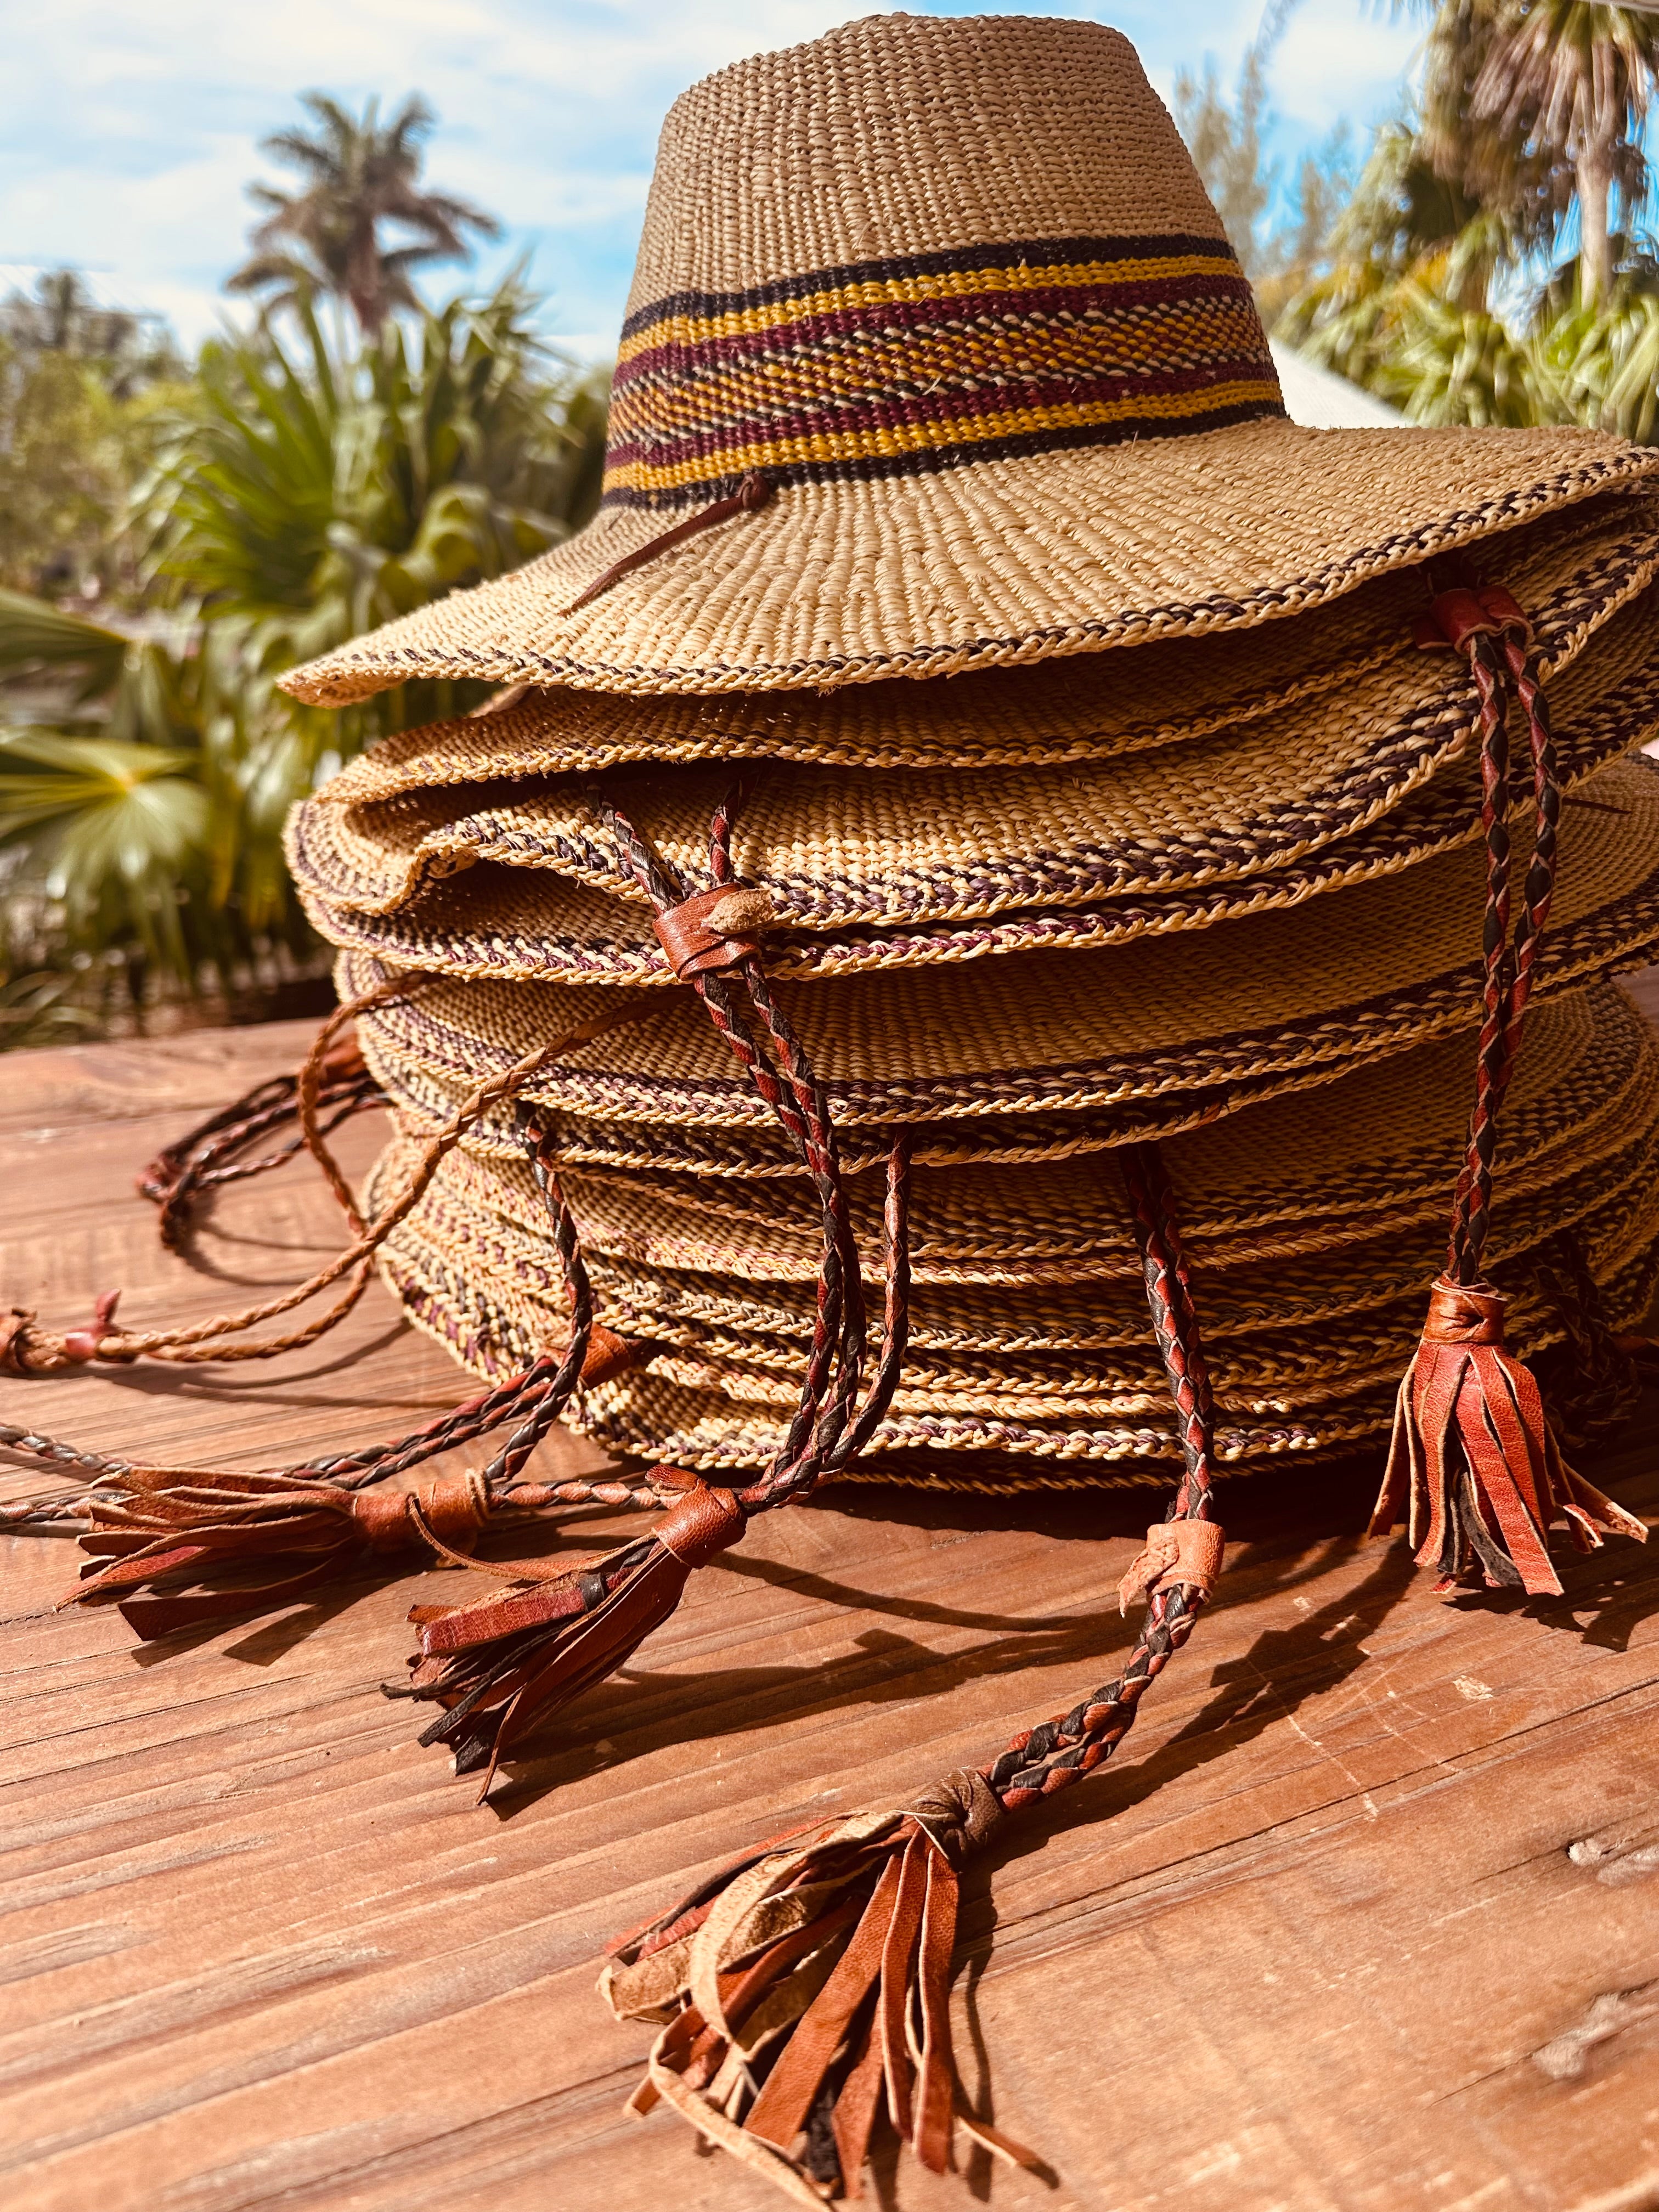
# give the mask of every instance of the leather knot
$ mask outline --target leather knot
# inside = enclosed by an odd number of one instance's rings
[[[1413,641],[1419,650],[1462,650],[1476,637],[1514,634],[1524,646],[1531,644],[1534,627],[1508,590],[1495,585],[1473,588],[1457,587],[1436,594],[1429,612],[1413,623]]]
[[[969,1852],[980,1844],[1004,1816],[1004,1808],[982,1772],[966,1768],[956,1770],[933,1783],[896,1810],[917,1823],[953,1867],[959,1868]]]
[[[324,1084],[356,1080],[367,1073],[366,1065],[355,1028],[348,1027],[331,1046],[320,1064],[319,1075]]]
[[[135,1352],[101,1352],[101,1347],[106,1339],[112,1334],[115,1314],[121,1293],[118,1290],[101,1293],[95,1301],[91,1327],[66,1332],[62,1340],[63,1356],[72,1364],[87,1364],[100,1357],[127,1361],[137,1359]]]
[[[0,1371],[20,1376],[33,1374],[37,1371],[27,1359],[27,1343],[38,1323],[35,1311],[14,1307],[0,1314]]]
[[[658,1543],[688,1569],[703,1565],[743,1535],[746,1517],[731,1491],[710,1486],[693,1476],[675,1504],[668,1508],[653,1532]],[[648,1479],[655,1481],[669,1475],[686,1480],[681,1469],[653,1468]]]
[[[1445,1345],[1503,1345],[1504,1340],[1503,1319],[1505,1300],[1486,1285],[1465,1286],[1454,1284],[1443,1276],[1433,1285],[1423,1334],[1424,1342]]]
[[[445,1544],[462,1547],[483,1527],[489,1517],[489,1504],[482,1478],[474,1473],[441,1478],[408,1492],[387,1491],[359,1492],[350,1499],[350,1514],[374,1551],[392,1553],[410,1550],[424,1540],[416,1518],[414,1508],[434,1535]]]
[[[1188,1518],[1155,1524],[1148,1530],[1146,1542],[1116,1587],[1120,1613],[1126,1613],[1132,1601],[1182,1588],[1207,1599],[1222,1570],[1225,1539],[1221,1527],[1213,1522]]]
[[[633,1348],[624,1338],[599,1322],[592,1326],[579,1379],[583,1388],[591,1388],[609,1380],[626,1370],[633,1363]]]
[[[730,968],[762,951],[758,933],[776,919],[766,893],[724,884],[698,892],[654,918],[653,927],[677,977],[683,981],[699,975]]]

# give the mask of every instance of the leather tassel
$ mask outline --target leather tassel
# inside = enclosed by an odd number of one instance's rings
[[[665,2100],[702,2134],[808,2207],[859,2197],[869,2143],[882,2112],[925,2167],[940,2174],[951,2167],[956,2125],[1011,2162],[1036,2168],[1036,2156],[968,2114],[954,2063],[948,2005],[960,1863],[1002,1815],[998,1799],[981,1773],[963,1771],[899,1810],[855,1814],[778,1840],[615,1946],[599,1986],[616,2016],[659,2024],[644,2081],[628,2107],[637,2115]]]
[[[60,1606],[112,1598],[137,1634],[147,1642],[185,1627],[210,1625],[286,1605],[370,1554],[396,1554],[423,1543],[474,1538],[489,1517],[486,1492],[475,1474],[445,1478],[413,1492],[351,1492],[332,1486],[301,1484],[283,1476],[130,1468],[121,1474],[122,1496],[92,1494],[88,1504],[93,1527],[79,1541],[94,1562]]]
[[[1537,1382],[1503,1341],[1504,1299],[1488,1285],[1462,1286],[1442,1276],[1434,1285],[1423,1336],[1400,1388],[1389,1462],[1370,1526],[1371,1534],[1388,1534],[1404,1520],[1419,1562],[1439,1569],[1438,1592],[1449,1591],[1479,1575],[1488,1588],[1516,1587],[1531,1595],[1560,1595],[1561,1585],[1548,1553],[1548,1531],[1563,1522],[1578,1550],[1599,1548],[1605,1532],[1646,1541],[1647,1527],[1566,1466],[1546,1417]]]
[[[657,1467],[646,1480],[681,1492],[650,1535],[610,1553],[578,1560],[523,1561],[487,1569],[514,1584],[501,1595],[470,1606],[413,1608],[420,1643],[407,1688],[388,1686],[386,1693],[436,1701],[447,1709],[418,1741],[448,1745],[460,1775],[485,1769],[479,1802],[487,1795],[499,1762],[552,1715],[615,1671],[673,1613],[691,1572],[741,1537],[747,1518],[731,1492],[709,1486],[682,1470]],[[484,1565],[446,1551],[459,1565]]]

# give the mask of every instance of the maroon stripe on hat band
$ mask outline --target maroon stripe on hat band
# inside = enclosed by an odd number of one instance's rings
[[[1248,285],[1224,244],[1187,239],[1035,242],[844,271],[716,300],[684,295],[630,317],[615,382],[605,491],[605,503],[668,508],[708,502],[757,469],[775,485],[927,471],[1009,455],[1193,432],[1285,412],[1267,343]]]

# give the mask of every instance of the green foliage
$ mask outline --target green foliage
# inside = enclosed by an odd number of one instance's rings
[[[65,355],[46,352],[30,359],[9,339],[0,337],[0,584],[29,589],[70,582],[94,569],[111,532],[123,497],[123,451],[115,403],[87,367]]]
[[[147,577],[157,594],[202,608],[219,689],[243,692],[264,720],[276,715],[290,762],[277,774],[284,806],[328,753],[344,757],[384,732],[459,710],[484,696],[483,687],[412,684],[340,714],[309,713],[271,692],[276,673],[449,591],[513,569],[585,522],[596,501],[605,419],[603,384],[578,376],[548,352],[531,327],[536,302],[514,276],[481,304],[458,301],[407,323],[392,324],[349,365],[335,362],[308,303],[296,309],[298,345],[284,345],[270,331],[207,347],[192,402],[161,428],[161,459],[137,501],[136,521]]]
[[[1615,194],[1629,214],[1641,210],[1649,185],[1643,133],[1659,58],[1659,21],[1645,10],[1571,0],[1442,0],[1434,10],[1425,54],[1423,145],[1437,173],[1456,179],[1468,195],[1516,228],[1530,251],[1555,250],[1566,217],[1576,207],[1582,240],[1582,286],[1587,302],[1606,300],[1616,279],[1612,211]]]
[[[97,307],[75,271],[58,270],[41,276],[33,295],[15,294],[0,303],[0,586],[56,592],[94,579],[106,588],[117,581],[119,563],[113,540],[130,483],[144,462],[147,419],[160,390],[181,378],[184,369],[164,326],[153,319]]]
[[[380,732],[463,710],[485,696],[486,685],[410,684],[338,715],[301,708],[275,688],[283,670],[445,592],[513,568],[580,525],[596,501],[604,441],[605,386],[562,364],[533,334],[534,300],[512,278],[493,296],[390,325],[351,362],[336,361],[307,304],[286,344],[270,329],[210,344],[193,388],[172,395],[151,421],[155,461],[134,501],[128,536],[149,605],[143,615],[100,623],[19,593],[0,593],[0,885],[7,919],[6,966],[14,972],[116,955],[140,975],[216,988],[274,942],[302,951],[308,939],[281,859],[281,829],[291,804],[341,759]],[[63,1010],[26,996],[30,1031]],[[17,1028],[0,1005],[0,1042]]]

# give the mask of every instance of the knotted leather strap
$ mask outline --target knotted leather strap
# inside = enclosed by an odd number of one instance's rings
[[[1003,1807],[981,1771],[962,1767],[938,1779],[896,1810],[919,1826],[952,1866],[959,1869],[971,1850],[977,1847],[1005,1816]]]
[[[1486,1285],[1460,1285],[1442,1276],[1434,1284],[1423,1332],[1424,1342],[1443,1345],[1500,1345],[1504,1342],[1503,1322],[1505,1299]]]
[[[737,965],[761,951],[758,932],[775,918],[766,893],[724,884],[699,891],[653,917],[653,927],[678,978],[682,981]]]
[[[423,1540],[423,1532],[415,1516],[445,1545],[465,1546],[485,1524],[489,1516],[488,1498],[482,1479],[474,1473],[441,1478],[410,1492],[363,1491],[350,1497],[350,1515],[374,1551],[398,1552],[410,1549]]]
[[[708,1486],[698,1480],[669,1509],[652,1532],[659,1545],[688,1569],[701,1566],[739,1539],[746,1524],[746,1517],[731,1491]]]
[[[1222,1568],[1225,1536],[1215,1522],[1187,1518],[1155,1524],[1148,1529],[1146,1544],[1116,1586],[1120,1611],[1126,1613],[1131,1601],[1181,1587],[1210,1597]]]

